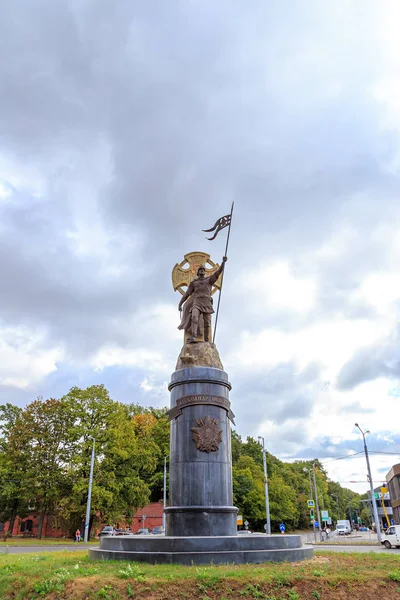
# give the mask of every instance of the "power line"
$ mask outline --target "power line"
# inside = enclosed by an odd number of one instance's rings
[[[303,459],[296,458],[290,459],[291,458],[286,458],[280,459],[286,461],[291,460],[301,462],[309,462],[317,460],[322,463],[330,462],[334,462],[340,460],[348,459],[364,454],[364,451],[354,453],[345,455],[337,457],[334,456],[322,458],[318,458],[316,457],[307,459],[303,458]],[[369,451],[370,454],[390,455],[399,456],[400,458],[400,452],[395,452],[373,451]]]
[[[329,457],[326,459],[317,459],[321,462],[333,462],[338,460],[342,460],[354,457],[365,453],[362,451],[359,452],[342,456],[338,457]]]

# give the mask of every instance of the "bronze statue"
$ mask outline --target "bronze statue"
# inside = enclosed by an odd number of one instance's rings
[[[200,265],[197,271],[197,278],[191,282],[186,292],[183,296],[179,304],[180,312],[184,303],[186,302],[183,313],[181,323],[178,328],[191,332],[191,337],[187,339],[187,343],[194,343],[202,333],[199,327],[202,316],[204,323],[204,341],[209,342],[211,321],[211,316],[214,312],[211,295],[213,286],[223,271],[228,257],[224,256],[220,267],[209,277],[205,277],[205,269],[204,265]]]

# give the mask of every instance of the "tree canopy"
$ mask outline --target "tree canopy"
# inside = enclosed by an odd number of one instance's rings
[[[90,526],[92,530],[102,523],[112,524],[130,521],[136,511],[151,501],[161,501],[163,494],[163,479],[164,457],[169,457],[169,427],[166,410],[113,401],[104,385],[94,385],[84,389],[74,387],[60,399],[36,399],[24,408],[7,404],[0,407],[0,521],[9,521],[11,529],[17,515],[24,517],[34,511],[40,516],[39,535],[45,515],[52,515],[55,525],[71,533],[81,526],[85,518],[91,457],[94,444],[95,460],[92,492]],[[310,496],[310,474],[314,468],[321,509],[328,509],[334,520],[345,517],[351,512],[359,515],[363,507],[360,496],[329,480],[323,466],[316,460],[310,461],[284,462],[266,452],[271,523],[274,531],[283,519],[289,529],[310,527],[310,514],[306,503]],[[265,523],[265,487],[262,448],[258,442],[249,436],[244,442],[234,430],[232,436],[233,483],[234,503],[253,529],[262,531]]]

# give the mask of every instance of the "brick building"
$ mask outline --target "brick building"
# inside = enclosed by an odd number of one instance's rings
[[[135,534],[140,528],[149,528],[151,530],[156,526],[162,526],[163,522],[163,504],[159,501],[148,505],[136,512],[131,522],[104,523],[103,525],[112,525],[123,528],[130,527]],[[39,522],[39,515],[33,514],[21,520],[18,516],[15,520],[12,534],[13,536],[36,537],[38,532]],[[56,517],[49,515],[45,516],[42,531],[42,537],[54,537],[58,538],[65,537],[69,537],[69,532],[62,529],[60,522]],[[4,532],[8,531],[8,523],[0,523],[0,535]],[[82,523],[81,531],[84,531],[84,523]],[[95,529],[100,530],[101,526]]]

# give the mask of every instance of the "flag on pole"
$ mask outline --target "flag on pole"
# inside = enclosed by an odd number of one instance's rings
[[[210,238],[205,238],[211,241],[214,239],[221,230],[228,226],[230,226],[231,220],[231,214],[229,214],[224,216],[217,220],[213,227],[207,230],[202,230],[205,232],[211,232],[215,231],[214,235]]]

